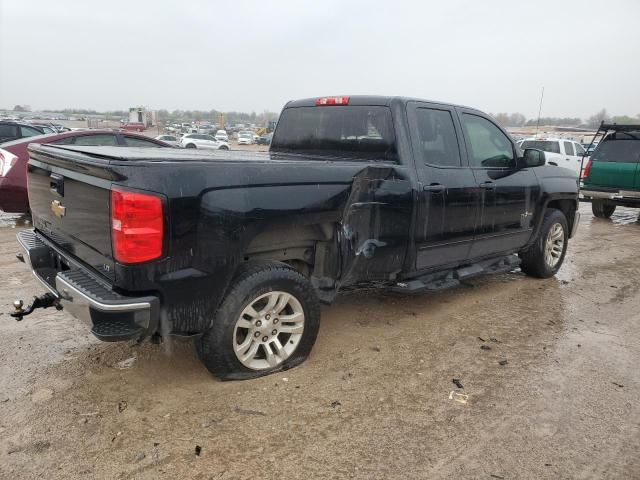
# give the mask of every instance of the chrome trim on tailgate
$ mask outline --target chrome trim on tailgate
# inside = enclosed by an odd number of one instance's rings
[[[621,200],[627,198],[640,199],[640,191],[628,191],[624,190],[614,191],[603,191],[595,190],[581,189],[580,192],[583,196],[588,197],[602,199]]]

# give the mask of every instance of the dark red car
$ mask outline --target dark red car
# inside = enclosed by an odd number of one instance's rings
[[[123,123],[120,128],[124,130],[141,132],[145,130],[146,128],[144,123],[140,122],[129,122],[127,123]]]
[[[28,159],[27,146],[32,143],[66,145],[119,146],[148,147],[162,147],[175,148],[169,144],[143,135],[107,130],[87,130],[83,131],[72,131],[53,134],[34,136],[4,143],[0,143],[0,210],[10,213],[25,213],[29,211],[29,206],[26,181],[26,167]]]

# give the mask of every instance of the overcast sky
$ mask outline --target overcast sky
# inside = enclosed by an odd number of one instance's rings
[[[89,0],[0,0],[0,108],[25,103],[36,109],[74,107],[111,110],[143,105],[151,108],[253,111],[279,110],[288,99],[339,94],[369,94],[404,95],[469,105],[488,112],[520,112],[529,117],[536,117],[542,85],[546,88],[542,116],[587,116],[604,107],[612,114],[640,114],[640,0],[549,0],[333,1],[321,1]]]

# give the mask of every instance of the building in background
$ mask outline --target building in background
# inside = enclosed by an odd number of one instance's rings
[[[133,123],[143,123],[147,129],[148,128],[157,125],[157,111],[153,110],[149,110],[145,107],[139,106],[141,107],[133,107],[129,108],[129,115],[128,122]]]

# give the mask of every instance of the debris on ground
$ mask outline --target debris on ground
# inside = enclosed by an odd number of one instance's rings
[[[201,454],[202,449],[201,448],[199,445],[196,445],[195,448],[195,453],[196,457],[199,457]]]
[[[500,480],[504,480],[505,477],[499,475],[491,474],[491,478],[499,479]]]
[[[377,345],[371,348],[373,349],[373,350],[377,352],[381,352],[381,347]]]
[[[126,410],[127,406],[128,405],[126,400],[122,400],[118,402],[118,406],[117,408],[119,413],[123,413]]]
[[[140,452],[134,459],[134,462],[137,463],[141,461],[145,458],[146,458],[146,454],[144,452]]]
[[[129,358],[116,363],[116,368],[121,369],[126,369],[130,368],[135,364],[137,360],[137,356],[133,356]]]
[[[465,393],[456,392],[455,390],[451,390],[449,394],[449,400],[453,400],[455,402],[463,404],[461,405],[466,405],[469,400],[469,396]]]
[[[233,410],[237,413],[249,415],[266,416],[268,415],[265,412],[257,410],[244,409],[237,406]]]
[[[453,377],[452,381],[456,386],[457,388],[464,389],[464,387],[461,382],[460,379],[454,378]]]
[[[498,362],[499,364],[499,365],[503,366],[508,364],[508,360],[504,359],[506,360],[502,360]]]
[[[498,339],[494,337],[490,337],[489,339],[490,341],[495,343],[499,343],[499,340]]]
[[[481,344],[480,349],[485,350],[491,350],[491,347],[487,345],[482,345]]]
[[[331,407],[336,408],[342,405],[340,401],[336,400],[335,400],[330,403]]]
[[[617,382],[612,382],[612,384],[620,388],[623,388],[624,386],[623,384],[615,383]]]
[[[477,339],[483,342],[487,341],[483,338],[479,336],[478,335]]]

